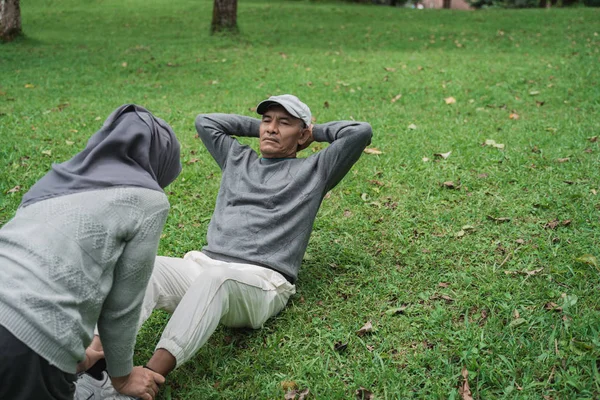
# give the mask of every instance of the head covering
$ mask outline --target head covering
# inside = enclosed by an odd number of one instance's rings
[[[257,109],[257,114],[263,115],[271,105],[276,104],[280,105],[291,115],[302,120],[305,124],[307,126],[311,125],[312,121],[311,111],[307,105],[299,100],[296,96],[289,94],[282,94],[284,95],[272,96],[258,104]]]
[[[100,130],[89,139],[85,149],[66,162],[52,165],[52,169],[34,185],[23,197],[21,207],[49,198],[85,191],[117,186],[134,186],[160,191],[174,180],[181,171],[180,154],[180,145],[171,127],[163,120],[152,115],[146,108],[133,104],[126,104],[116,109],[107,119]]]

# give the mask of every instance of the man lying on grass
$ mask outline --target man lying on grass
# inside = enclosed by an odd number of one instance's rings
[[[141,323],[149,317],[153,309],[162,309],[173,313],[154,352],[146,367],[164,376],[188,360],[204,345],[220,323],[226,326],[260,328],[268,319],[281,311],[295,290],[294,286],[320,204],[328,191],[338,184],[358,159],[371,140],[372,132],[370,125],[363,122],[343,121],[312,125],[310,108],[293,95],[272,96],[258,105],[257,112],[263,120],[238,115],[216,114],[198,115],[196,125],[200,138],[223,172],[215,209],[207,233],[207,245],[200,251],[191,251],[182,258],[157,257],[142,309]],[[296,158],[297,152],[308,147],[314,141],[331,143],[327,148],[305,158]],[[233,136],[259,137],[261,157],[248,146],[240,144]],[[100,383],[84,375],[86,388]],[[100,343],[97,339],[93,344],[100,351]]]

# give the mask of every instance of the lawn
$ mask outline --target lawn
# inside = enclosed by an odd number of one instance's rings
[[[30,0],[21,4],[26,38],[0,47],[0,225],[12,217],[25,191],[51,167],[75,154],[113,109],[126,102],[140,103],[172,125],[182,144],[183,173],[167,190],[172,207],[158,253],[175,257],[203,246],[221,172],[195,135],[193,120],[198,113],[221,112],[254,115],[255,104],[272,94],[293,92],[310,105],[317,122],[344,119],[366,120],[374,126],[373,154],[366,154],[323,202],[301,270],[296,293],[285,310],[259,331],[219,329],[193,360],[171,374],[158,399],[284,399],[284,388],[308,389],[314,399],[370,399],[404,399],[409,398],[462,399],[466,381],[474,399],[600,399],[600,269],[595,257],[600,257],[600,9],[490,10],[471,12],[401,9],[330,2],[243,0],[238,5],[239,37],[209,36],[212,0],[98,0]],[[136,362],[146,362],[168,316],[157,311],[138,336]],[[362,335],[357,333],[369,320],[373,330]]]

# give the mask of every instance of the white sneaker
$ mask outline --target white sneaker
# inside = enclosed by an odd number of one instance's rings
[[[103,370],[102,375],[102,379],[98,380],[86,373],[81,374],[75,384],[76,386],[74,400],[135,400],[134,397],[129,396],[118,393],[114,388],[107,372]]]
[[[76,388],[75,393],[74,400],[98,400],[102,399],[102,390],[108,386],[112,387],[109,376],[106,371],[102,371],[102,379],[98,380],[93,377],[89,374],[85,373],[80,374],[77,381],[75,383]]]
[[[112,384],[109,379],[109,385],[106,387],[102,389],[100,399],[105,400],[137,400],[137,398],[122,394],[116,391],[112,385]]]

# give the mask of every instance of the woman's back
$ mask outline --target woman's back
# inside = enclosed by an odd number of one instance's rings
[[[169,207],[165,193],[145,188],[129,187],[115,187],[108,189],[85,191],[43,200],[19,209],[13,219],[0,229],[0,262],[2,274],[10,279],[0,279],[0,324],[10,328],[11,332],[36,352],[64,371],[74,371],[76,364],[85,358],[84,350],[90,339],[95,322],[101,330],[103,322],[117,320],[126,329],[136,329],[138,316],[136,312],[127,314],[127,304],[133,301],[126,296],[136,297],[142,294],[152,267],[147,264],[152,262]],[[127,347],[132,343],[119,343],[122,331],[114,335],[113,344],[106,343],[113,335],[103,338],[107,348]]]

